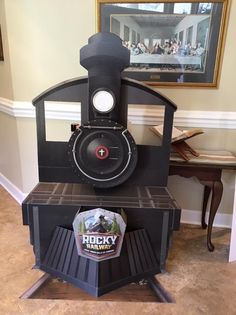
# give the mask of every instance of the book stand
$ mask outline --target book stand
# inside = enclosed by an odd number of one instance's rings
[[[200,154],[197,152],[188,144],[183,140],[179,140],[179,141],[171,143],[172,147],[184,160],[188,161],[190,160],[192,156],[198,157]]]
[[[172,131],[172,135],[171,144],[174,151],[178,153],[185,161],[189,161],[192,157],[198,157],[199,155],[190,145],[185,142],[185,140],[189,139],[195,136],[203,133],[203,130],[198,128],[194,128],[189,130],[183,131],[182,131],[177,128],[173,126]],[[157,135],[162,138],[163,136],[163,125],[160,125],[152,127],[149,129],[154,132]]]

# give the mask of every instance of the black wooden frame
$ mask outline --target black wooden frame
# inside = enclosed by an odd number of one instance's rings
[[[45,182],[80,183],[80,179],[73,171],[68,158],[68,142],[46,141],[45,112],[44,102],[48,101],[81,102],[82,118],[81,124],[88,121],[88,115],[87,106],[82,106],[82,104],[88,104],[88,78],[85,77],[77,79],[73,79],[59,84],[49,89],[33,100],[36,110],[37,135],[38,145],[38,156],[39,182]],[[135,104],[142,105],[147,104],[165,107],[163,137],[161,146],[138,145],[138,163],[134,172],[128,180],[127,184],[144,185],[167,186],[168,173],[169,169],[169,161],[171,138],[174,112],[177,108],[173,102],[153,89],[134,80],[128,79],[122,79],[121,84],[121,95],[120,106],[127,107],[128,104]]]

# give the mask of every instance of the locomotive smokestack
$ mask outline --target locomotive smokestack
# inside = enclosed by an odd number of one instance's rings
[[[97,118],[108,119],[121,123],[126,122],[127,108],[122,106],[120,103],[121,73],[125,68],[129,66],[130,58],[130,53],[128,49],[122,45],[122,40],[116,35],[112,33],[106,32],[104,33],[98,33],[89,38],[88,44],[80,49],[80,62],[82,66],[88,70],[88,78],[89,86],[88,90],[89,98],[88,97],[89,103],[87,115],[89,121]],[[102,99],[101,103],[97,109],[95,103],[94,105],[93,99],[96,94],[96,99]],[[111,99],[111,106],[106,107],[105,103],[110,101],[108,100]],[[120,112],[125,113],[120,117]],[[101,92],[97,94],[100,90]]]
[[[122,45],[122,40],[116,35],[112,33],[107,32],[103,33],[98,33],[89,38],[88,45],[81,48],[80,53],[80,63],[83,67],[87,69],[90,75],[95,76],[108,75],[112,73],[113,76],[116,71],[118,75],[119,73],[127,67],[129,66],[130,60],[130,54],[129,50]]]

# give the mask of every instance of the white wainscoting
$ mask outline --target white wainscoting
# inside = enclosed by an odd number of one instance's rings
[[[174,115],[174,126],[190,127],[213,128],[232,129],[236,129],[236,112],[209,111],[177,110]],[[132,124],[155,125],[163,121],[163,111],[158,109],[153,106],[146,108],[143,106],[133,105],[129,107],[128,115],[128,119]],[[45,102],[47,107],[46,114],[46,118],[51,119],[70,120],[74,121],[74,117],[80,117],[80,107],[79,103],[65,102]],[[0,111],[15,117],[20,117],[31,118],[35,117],[35,109],[31,102],[26,102],[14,101],[0,97]]]
[[[181,212],[181,223],[184,223],[197,225],[201,225],[201,211],[195,210],[182,209]],[[214,221],[214,226],[217,227],[222,227],[231,228],[232,224],[232,216],[231,214],[217,213],[216,214]],[[209,213],[207,213],[206,216],[206,224],[208,221]]]

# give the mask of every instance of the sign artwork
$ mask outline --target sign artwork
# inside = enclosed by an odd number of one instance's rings
[[[119,257],[125,231],[126,225],[123,218],[124,216],[117,213],[113,212],[100,208],[97,208],[92,210],[82,212],[78,212],[74,220],[73,225],[78,253],[79,255],[98,261],[104,260],[112,258]]]

